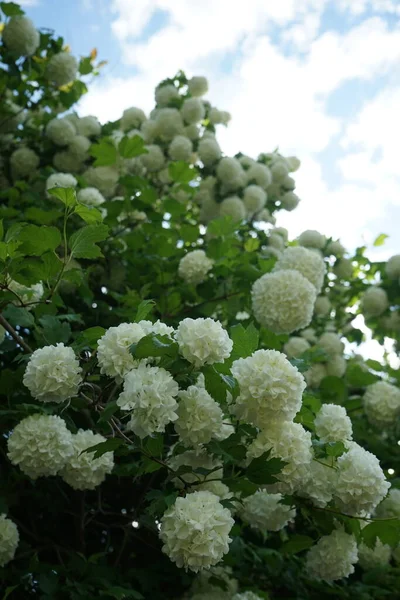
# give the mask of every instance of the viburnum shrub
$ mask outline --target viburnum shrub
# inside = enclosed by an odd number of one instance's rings
[[[0,573],[3,599],[133,599],[246,600],[289,598],[299,600],[397,598],[400,581],[400,452],[400,376],[390,355],[381,363],[356,353],[364,333],[354,325],[362,318],[379,344],[398,340],[400,329],[400,255],[385,263],[369,261],[362,246],[350,253],[340,242],[311,229],[290,242],[286,229],[275,225],[282,210],[294,210],[299,202],[293,177],[301,161],[275,151],[252,158],[246,155],[226,156],[217,139],[218,128],[229,124],[230,114],[209,103],[207,78],[179,73],[156,86],[154,110],[148,116],[138,107],[127,108],[118,121],[101,125],[95,116],[80,116],[72,110],[86,89],[87,75],[98,73],[96,51],[78,60],[52,32],[38,30],[17,4],[2,2],[0,143],[0,415],[2,432],[0,495]]]

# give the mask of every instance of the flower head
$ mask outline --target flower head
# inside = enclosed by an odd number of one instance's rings
[[[80,429],[76,434],[72,435],[73,453],[61,473],[62,477],[72,488],[80,490],[92,490],[103,482],[107,474],[111,473],[114,463],[113,452],[107,452],[95,459],[93,453],[84,452],[86,449],[106,441],[106,438],[89,430],[84,430]]]
[[[184,358],[197,367],[200,367],[206,364],[212,364],[222,362],[229,357],[233,347],[233,343],[228,334],[219,322],[209,318],[200,318],[196,319],[186,318],[180,322],[176,332],[175,338],[178,343],[180,352]]]

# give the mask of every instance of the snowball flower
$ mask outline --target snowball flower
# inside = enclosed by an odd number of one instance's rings
[[[97,357],[101,373],[119,380],[129,371],[134,368],[137,363],[129,351],[130,346],[138,341],[147,334],[138,323],[123,323],[118,326],[109,328],[103,336],[98,341]]]
[[[150,172],[158,171],[164,166],[165,160],[164,154],[161,148],[157,145],[147,145],[146,148],[148,152],[145,154],[140,155],[139,159],[142,165]]]
[[[253,528],[263,533],[267,531],[278,531],[284,528],[289,521],[293,520],[296,514],[296,510],[287,505],[280,503],[283,498],[281,494],[270,494],[265,490],[259,490],[252,495],[245,498],[243,502],[243,507],[241,511],[241,517]]]
[[[387,262],[385,267],[386,275],[391,279],[396,279],[400,277],[400,253],[399,255],[395,255],[390,258]]]
[[[191,385],[186,390],[179,393],[179,405],[177,411],[178,418],[174,424],[175,429],[184,445],[196,447],[201,444],[205,444],[218,434],[221,429],[223,422],[223,413],[220,407],[208,393],[204,388]]]
[[[261,187],[265,190],[272,182],[272,177],[270,169],[265,165],[258,163],[254,163],[246,172],[246,178],[248,183],[254,183]]]
[[[121,129],[124,131],[129,131],[130,129],[140,127],[142,123],[146,121],[146,116],[142,109],[136,107],[132,107],[123,111],[121,119]]]
[[[296,336],[292,336],[288,340],[283,347],[285,354],[290,358],[298,358],[311,347],[308,341],[301,337]]]
[[[301,162],[296,156],[289,156],[291,157],[286,157],[285,159],[289,167],[289,171],[291,172],[295,172],[296,171],[300,168]]]
[[[99,136],[101,133],[101,125],[97,118],[97,117],[89,115],[78,119],[76,126],[78,134],[89,138],[95,136]]]
[[[10,19],[3,29],[2,36],[3,43],[11,52],[17,56],[30,56],[34,54],[40,43],[40,36],[32,21],[24,15],[16,15]]]
[[[31,286],[25,286],[15,281],[11,280],[8,284],[8,288],[16,294],[20,299],[22,304],[28,304],[27,310],[33,309],[33,304],[39,302],[42,297],[44,293],[44,290],[42,282],[40,282]],[[17,306],[21,305],[20,304],[17,298],[15,298],[11,301]]]
[[[271,273],[267,273],[254,282],[252,289],[252,307],[255,318],[262,326],[278,334],[285,333],[291,333],[306,326],[311,322],[316,295],[315,287],[296,270],[284,270]]]
[[[249,214],[252,215],[260,211],[265,205],[267,199],[267,195],[263,188],[257,185],[248,185],[244,190],[243,202]]]
[[[187,137],[182,135],[177,135],[179,136],[175,136],[169,146],[168,152],[171,159],[175,161],[188,161],[190,157],[193,150],[193,145],[191,141]]]
[[[325,365],[327,376],[341,377],[345,374],[347,366],[346,361],[344,357],[340,355],[336,355],[329,359],[329,360]]]
[[[161,519],[160,537],[164,545],[162,549],[177,566],[197,572],[200,570],[217,564],[228,551],[231,539],[229,534],[234,522],[229,510],[221,505],[217,496],[207,491],[197,491],[177,498],[173,506],[168,509]]]
[[[244,180],[244,172],[242,167],[240,163],[237,159],[229,157],[225,157],[220,160],[216,169],[216,173],[217,177],[224,185],[227,190],[235,190],[239,188],[243,184]]]
[[[8,457],[13,464],[19,466],[23,473],[33,479],[43,476],[54,476],[63,468],[73,453],[72,436],[67,428],[64,420],[57,416],[34,414],[22,420],[13,430],[8,440]]]
[[[298,238],[298,242],[300,246],[304,246],[304,247],[321,249],[325,246],[326,242],[326,236],[325,236],[317,231],[313,230],[307,230],[302,232]]]
[[[153,322],[146,320],[141,320],[138,324],[143,330],[146,336],[152,333],[160,335],[172,337],[174,333],[174,328],[163,323],[159,320]]]
[[[114,196],[119,177],[118,171],[112,167],[108,166],[101,166],[97,167],[91,167],[84,172],[83,176],[88,186],[95,187],[101,192],[104,197],[109,198]]]
[[[262,600],[262,598],[253,592],[251,591],[245,591],[247,592],[239,593],[235,594],[232,598],[232,600]]]
[[[343,279],[348,280],[352,278],[353,274],[353,266],[351,260],[345,258],[341,258],[337,260],[333,268],[333,272],[339,279]]]
[[[336,471],[331,463],[333,459],[325,459],[312,460],[309,466],[307,477],[304,479],[297,492],[300,496],[310,499],[315,506],[322,508],[324,507],[332,500],[334,488],[336,480]]]
[[[38,349],[32,353],[27,364],[23,378],[23,383],[29,390],[34,398],[43,402],[53,402],[60,403],[67,399],[77,395],[79,387],[82,381],[81,368],[73,350],[62,343],[58,343],[55,345],[51,345]]]
[[[202,96],[207,93],[208,89],[208,82],[206,78],[202,76],[193,76],[188,82],[188,89],[191,95],[197,97]]]
[[[178,418],[176,411],[178,406],[175,399],[179,390],[178,385],[173,379],[169,372],[162,368],[153,367],[141,361],[136,369],[131,370],[124,378],[123,392],[118,397],[117,404],[122,410],[131,411],[131,418],[128,424],[128,428],[141,438],[156,432],[163,432],[168,423],[174,421]]]
[[[285,160],[277,159],[270,167],[271,172],[273,179],[274,182],[279,182],[287,176],[289,172],[288,166]]]
[[[195,97],[184,100],[181,110],[182,117],[186,123],[190,124],[197,123],[203,119],[205,115],[205,108],[204,104],[200,98]]]
[[[281,208],[286,209],[284,210],[290,211],[294,210],[298,205],[300,201],[300,198],[294,193],[290,191],[289,191],[280,197]]]
[[[390,486],[386,479],[376,456],[364,449],[354,442],[347,442],[348,451],[337,459],[338,471],[338,479],[335,490],[335,496],[341,510],[347,514],[354,516],[364,516],[372,512],[385,496]]]
[[[55,144],[59,146],[65,146],[71,143],[76,135],[76,130],[73,124],[69,120],[65,119],[53,119],[47,124],[45,132],[48,138]]]
[[[67,52],[60,52],[60,53],[53,55],[47,66],[47,78],[51,81],[58,87],[65,85],[72,81],[76,78],[78,67],[78,62],[75,57]]]
[[[234,222],[239,222],[243,221],[246,216],[246,209],[244,204],[241,199],[237,196],[231,196],[224,199],[220,205],[220,212],[221,216],[230,216]]]
[[[80,190],[77,194],[77,201],[87,206],[98,206],[104,203],[105,199],[98,189],[92,187],[88,187]]]
[[[270,247],[277,251],[277,257],[281,256],[281,252],[284,250],[285,244],[283,238],[279,235],[275,233],[270,233],[268,240],[268,242],[269,246],[267,249],[271,249],[269,247]]]
[[[55,187],[64,187],[66,188],[70,187],[74,188],[77,186],[77,182],[76,178],[72,175],[68,173],[54,173],[47,178],[46,183],[46,190],[49,190]],[[49,194],[48,197],[52,197]]]
[[[260,433],[249,446],[247,454],[248,459],[252,459],[260,456],[266,451],[271,450],[271,457],[275,457],[280,458],[287,463],[282,470],[277,476],[278,482],[267,486],[268,491],[274,493],[279,492],[285,494],[291,494],[301,488],[308,476],[310,465],[312,459],[311,442],[311,434],[304,429],[301,424],[290,422],[272,422],[268,428]]]
[[[72,435],[73,453],[61,473],[62,479],[74,489],[81,490],[93,490],[104,481],[107,474],[111,473],[114,465],[114,457],[113,452],[107,452],[98,458],[94,458],[94,453],[84,452],[86,449],[106,441],[102,435],[96,434],[89,430],[84,430],[80,429],[76,434]]]
[[[186,318],[180,322],[176,332],[175,338],[179,346],[179,350],[184,358],[197,367],[200,367],[206,364],[212,364],[222,362],[229,357],[233,347],[233,343],[226,331],[219,322],[209,318],[200,318],[196,319]]]
[[[232,578],[232,570],[230,567],[222,566],[218,566],[205,570],[201,571],[194,580],[190,590],[191,594],[196,594],[190,597],[192,600],[200,596],[205,600],[231,600],[231,596],[237,592],[238,586],[237,580]],[[215,579],[224,584],[224,592],[219,585],[214,585]]]
[[[330,241],[327,246],[326,250],[326,254],[335,256],[336,257],[341,257],[345,254],[346,250],[344,246],[341,244],[339,240],[335,241]]]
[[[367,289],[362,296],[362,309],[364,313],[367,317],[374,316],[379,316],[386,310],[389,305],[387,294],[385,290],[379,287],[375,286]]]
[[[400,389],[391,384],[383,381],[379,381],[371,385],[367,386],[363,399],[365,412],[369,421],[373,424],[384,427],[394,426],[400,414]]]
[[[239,383],[240,394],[235,401],[234,412],[241,420],[252,424],[261,429],[267,428],[272,421],[281,420],[292,420],[301,407],[302,394],[306,386],[305,380],[301,374],[287,359],[285,355],[275,350],[265,350],[261,349],[246,358],[241,358],[233,362],[231,369],[232,374]]]
[[[327,296],[322,295],[317,297],[314,307],[314,314],[318,316],[325,316],[330,313],[332,306],[330,301]]]
[[[321,363],[314,363],[304,374],[305,379],[308,387],[314,388],[318,388],[322,380],[328,375],[326,366]]]
[[[206,469],[212,471],[207,475],[201,475],[205,483],[210,479],[222,479],[223,475],[223,469],[222,462],[214,457],[208,454],[204,448],[201,449],[189,450],[168,459],[168,465],[176,472],[181,466],[190,467],[194,471],[199,468]],[[180,476],[181,479],[175,478],[173,480],[174,485],[180,489],[184,488],[181,480],[183,479],[186,484],[190,484],[199,481],[199,475],[189,471]]]
[[[400,489],[392,488],[389,492],[387,496],[377,507],[374,514],[378,518],[396,518],[400,519]]]
[[[21,147],[16,150],[11,154],[10,159],[10,164],[12,172],[14,178],[26,177],[32,174],[38,167],[40,162],[40,158],[34,151],[30,149],[25,147]]]
[[[80,135],[76,135],[73,139],[68,146],[68,152],[78,160],[83,161],[88,157],[88,151],[90,147],[91,143],[87,137]]]
[[[159,86],[155,89],[155,98],[156,104],[162,107],[166,107],[171,101],[175,100],[179,100],[180,96],[179,91],[175,85],[171,84]]]
[[[198,153],[201,160],[205,166],[210,166],[221,158],[221,150],[219,145],[216,139],[212,138],[203,138],[199,143],[198,149]]]
[[[354,572],[354,564],[356,564],[358,559],[357,544],[354,536],[346,533],[342,529],[337,529],[330,534],[322,537],[307,553],[306,558],[306,570],[310,578],[330,582],[347,577]]]
[[[207,257],[203,250],[195,250],[186,254],[180,261],[178,271],[179,275],[186,283],[196,285],[203,282],[207,277],[208,272],[213,268],[213,261]]]
[[[316,433],[322,442],[344,442],[352,439],[352,424],[350,419],[347,415],[346,409],[340,405],[332,404],[323,404],[314,421]]]
[[[169,108],[162,108],[157,114],[155,120],[156,127],[155,132],[157,137],[158,135],[163,141],[171,141],[175,136],[183,133],[184,127],[182,117],[180,113],[177,109]]]
[[[0,514],[0,567],[3,567],[14,558],[19,541],[19,533],[17,527],[13,521],[7,518],[5,514]]]
[[[283,253],[274,266],[274,271],[287,270],[295,270],[299,272],[309,281],[313,284],[319,294],[322,287],[324,278],[326,271],[326,267],[323,259],[317,252],[301,247],[288,247]]]
[[[391,559],[391,547],[387,544],[383,544],[379,538],[377,537],[375,545],[372,549],[362,542],[358,547],[359,563],[364,570],[370,570],[378,566],[382,567],[388,565]]]
[[[338,334],[331,332],[326,332],[322,334],[318,340],[318,345],[329,357],[333,357],[337,354],[342,354],[344,349],[344,345],[340,338]]]

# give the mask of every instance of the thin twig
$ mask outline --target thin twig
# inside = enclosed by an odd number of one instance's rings
[[[34,352],[33,351],[30,347],[18,334],[14,329],[8,322],[1,313],[0,316],[0,323],[4,328],[12,337],[17,343],[17,344],[21,346],[25,352],[30,353]]]

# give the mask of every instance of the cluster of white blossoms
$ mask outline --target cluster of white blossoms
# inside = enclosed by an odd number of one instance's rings
[[[200,367],[207,364],[212,364],[222,362],[230,356],[233,347],[233,343],[228,334],[219,322],[209,318],[200,318],[196,319],[186,318],[181,321],[176,331],[175,338],[178,344],[181,355],[188,361],[197,367]]]
[[[230,567],[216,566],[199,572],[194,580],[190,590],[191,595],[190,600],[196,599],[203,600],[231,600],[233,594],[235,594],[238,590],[238,581],[232,577],[232,570]],[[224,591],[220,586],[215,584],[214,582],[219,583],[224,585]]]
[[[328,297],[324,295],[321,295],[317,297],[314,307],[314,314],[318,317],[323,317],[329,315],[331,311],[332,307],[332,305]]]
[[[328,376],[342,377],[346,370],[347,365],[346,360],[343,355],[344,349],[344,344],[341,340],[341,336],[332,331],[325,331],[321,336],[317,337],[314,332],[311,333],[306,330],[300,333],[302,336],[307,335],[312,343],[316,345],[319,349],[323,350],[327,357],[323,362],[314,363],[304,374],[308,386],[312,388],[318,388],[322,380]]]
[[[382,380],[371,385],[367,386],[363,399],[364,410],[370,423],[380,426],[387,427],[394,427],[400,414],[400,389],[393,385]]]
[[[77,185],[77,180],[72,174],[66,173],[55,173],[50,175],[46,181],[46,191],[50,190],[50,189],[59,187],[70,188],[68,187],[75,188]],[[52,197],[49,194],[48,197]]]
[[[98,189],[104,197],[108,199],[114,196],[117,187],[119,176],[118,170],[110,166],[100,166],[96,167],[89,167],[82,175],[87,185]]]
[[[11,154],[10,161],[10,165],[13,179],[18,179],[28,177],[32,175],[36,171],[38,167],[40,162],[40,158],[34,151],[29,148],[25,147],[21,147],[16,150]]]
[[[60,403],[67,399],[77,395],[79,387],[82,381],[81,368],[73,350],[62,343],[41,348],[32,353],[29,360],[24,374],[23,381],[24,385],[29,389],[33,397],[43,402],[53,402]]]
[[[189,467],[194,471],[199,468],[209,470],[211,474],[203,476],[203,480],[206,484],[210,479],[222,479],[223,475],[223,466],[220,460],[208,454],[204,448],[189,450],[168,458],[168,464],[175,472],[182,466]],[[182,474],[180,479],[174,477],[173,482],[176,487],[180,489],[184,487],[182,480],[187,484],[198,483],[199,479],[197,474],[190,471]],[[198,484],[194,487],[198,490]],[[215,483],[213,480],[208,483]]]
[[[19,542],[19,533],[16,524],[4,514],[0,514],[0,567],[2,567],[13,559]]]
[[[358,555],[357,544],[354,536],[346,533],[341,529],[337,529],[330,534],[322,537],[307,553],[306,560],[306,569],[309,576],[314,579],[330,582],[347,577],[354,572],[354,565],[358,560]]]
[[[339,405],[331,404],[323,404],[317,414],[314,422],[316,434],[322,442],[346,442],[352,440],[352,424],[350,419],[348,416],[345,408]]]
[[[272,273],[267,273],[254,282],[251,292],[253,313],[258,322],[264,327],[277,334],[290,333],[307,327],[312,320],[314,304],[316,299],[316,288],[296,270],[279,270]]]
[[[40,43],[40,36],[32,21],[28,18],[22,15],[18,15],[11,18],[5,26],[2,33],[2,40],[8,50],[17,56],[30,56],[34,54]]]
[[[64,420],[57,416],[35,414],[24,419],[14,428],[8,440],[8,457],[13,464],[19,466],[22,472],[33,480],[43,476],[53,476],[59,473],[65,466],[73,453],[72,435],[67,428]]]
[[[77,200],[81,203],[87,206],[95,206],[95,207],[99,206],[105,202],[105,199],[98,189],[92,187],[88,187],[80,190],[77,195]]]
[[[107,474],[111,473],[114,465],[113,452],[107,452],[95,459],[93,453],[84,452],[86,449],[106,441],[104,437],[89,430],[80,430],[72,436],[73,454],[69,458],[61,473],[63,480],[73,488],[79,490],[92,490],[103,482]]]
[[[320,293],[322,287],[326,270],[325,262],[319,253],[302,247],[292,247],[287,248],[278,259],[274,267],[274,271],[277,272],[283,270],[293,270],[297,271],[315,287],[317,293]]]
[[[291,336],[288,341],[284,344],[283,349],[286,355],[290,358],[300,358],[306,351],[310,349],[311,345],[305,338],[298,336]]]
[[[264,490],[259,490],[252,495],[245,498],[243,502],[243,506],[240,512],[241,517],[253,528],[263,533],[270,531],[278,531],[284,528],[289,522],[295,518],[296,510],[285,504],[280,503],[283,498],[282,494],[271,494]]]
[[[246,422],[254,425],[260,429],[266,429],[272,423],[276,421],[291,421],[300,409],[302,400],[302,394],[306,386],[304,379],[296,367],[292,365],[282,353],[274,350],[258,350],[249,357],[239,359],[233,362],[231,369],[233,375],[239,383],[240,394],[231,408],[237,417]]]
[[[195,250],[186,254],[179,262],[178,273],[181,278],[187,283],[193,285],[197,285],[205,281],[209,272],[213,266],[213,261],[207,257],[205,252],[202,250]]]
[[[326,236],[322,234],[315,230],[307,230],[302,232],[298,238],[299,245],[308,248],[312,248],[316,249],[321,250],[323,249],[327,241]]]
[[[66,146],[70,144],[76,135],[76,130],[74,126],[71,121],[65,118],[61,119],[53,118],[55,119],[50,120],[46,127],[45,131],[47,136],[52,142],[58,146]]]
[[[386,498],[377,506],[375,510],[374,515],[379,518],[396,518],[400,519],[400,489],[392,488],[389,492]]]
[[[322,508],[326,506],[333,498],[334,488],[336,480],[336,469],[331,458],[324,459],[312,460],[309,466],[308,474],[299,488],[297,492],[301,497],[308,498],[316,506]]]
[[[76,58],[68,52],[63,51],[53,55],[47,65],[46,73],[49,80],[58,87],[68,84],[76,78],[78,69],[78,62]]]
[[[42,282],[38,282],[38,283],[28,287],[21,284],[11,279],[8,284],[8,288],[18,296],[13,300],[13,304],[17,306],[21,304],[26,305],[27,310],[31,310],[34,306],[34,305],[40,301],[44,294],[44,290]]]
[[[149,366],[145,361],[140,361],[137,367],[128,372],[124,378],[123,390],[117,400],[118,406],[125,411],[129,411],[131,418],[126,427],[142,438],[156,432],[163,432],[167,424],[177,420],[178,416],[176,411],[178,406],[176,399],[179,390],[178,385],[166,369]]]
[[[389,307],[389,303],[386,291],[384,289],[377,286],[372,286],[367,289],[363,294],[361,299],[361,303],[363,314],[367,317],[374,317],[379,316]]]
[[[261,596],[258,595],[251,591],[245,591],[247,592],[239,593],[235,594],[232,598],[232,600],[262,600]]]
[[[178,497],[173,505],[166,511],[161,520],[160,537],[163,543],[163,551],[178,566],[195,572],[216,565],[228,551],[231,539],[229,534],[234,522],[229,510],[221,505],[217,496],[209,491],[196,491],[188,494],[184,497]]]
[[[387,544],[383,544],[379,538],[377,538],[375,545],[372,549],[362,542],[358,547],[359,565],[365,570],[370,570],[375,568],[378,566],[382,567],[388,565],[390,561],[392,552],[391,547]]]
[[[195,448],[199,445],[208,443],[220,433],[223,423],[223,413],[220,407],[204,388],[196,386],[189,386],[186,390],[179,392],[179,406],[177,410],[178,417],[174,425],[175,429],[184,445]]]
[[[399,279],[400,277],[400,255],[394,255],[387,261],[385,269],[386,274],[389,278],[390,279]]]

